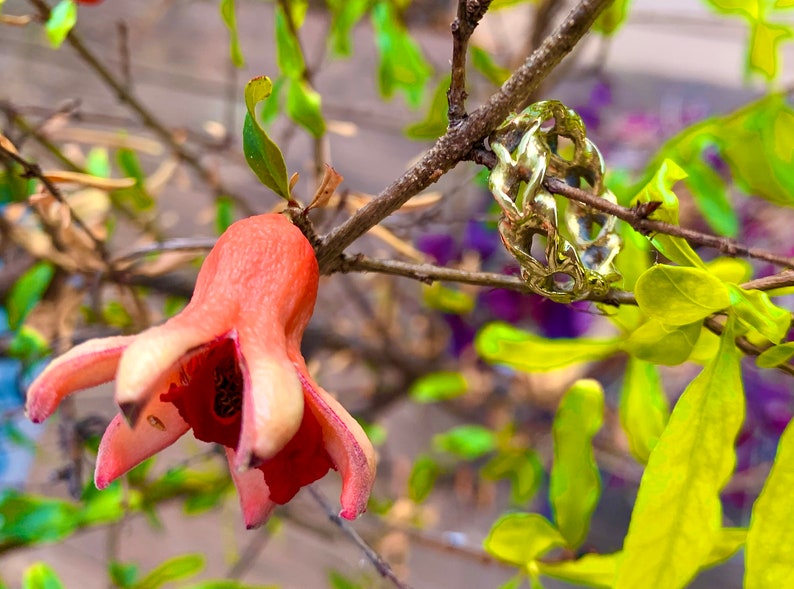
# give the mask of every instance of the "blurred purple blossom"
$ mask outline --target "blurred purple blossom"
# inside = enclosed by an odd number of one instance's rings
[[[483,262],[487,261],[493,256],[500,246],[500,239],[496,230],[488,228],[483,222],[471,220],[466,223],[463,239],[463,249],[477,252]]]
[[[420,251],[432,257],[436,263],[442,266],[446,266],[451,262],[458,259],[460,253],[459,248],[454,238],[450,234],[437,233],[421,235],[417,240],[416,246]]]

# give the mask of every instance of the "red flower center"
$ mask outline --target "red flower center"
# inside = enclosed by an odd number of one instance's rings
[[[206,442],[217,443],[233,449],[237,448],[241,429],[243,398],[245,391],[243,374],[236,352],[234,341],[228,337],[212,343],[185,363],[181,370],[179,384],[172,384],[168,392],[161,394],[161,400],[175,405],[180,415],[191,427],[196,438]],[[325,449],[321,426],[311,410],[306,406],[299,429],[293,438],[273,457],[255,467],[262,472],[270,492],[270,499],[278,504],[286,504],[303,487],[321,478],[332,468],[336,468]]]

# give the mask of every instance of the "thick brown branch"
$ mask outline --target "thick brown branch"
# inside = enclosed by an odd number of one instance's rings
[[[639,209],[623,207],[586,191],[569,185],[560,179],[552,177],[547,177],[544,182],[545,187],[551,192],[582,203],[594,208],[608,213],[627,222],[636,230],[645,235],[656,233],[662,233],[686,239],[690,243],[714,248],[727,255],[753,258],[794,269],[794,259],[778,255],[756,248],[745,246],[730,239],[700,232],[663,222],[650,219]]]
[[[465,102],[467,97],[466,86],[466,60],[469,40],[479,22],[487,11],[492,0],[458,0],[457,16],[451,25],[451,31],[453,39],[453,52],[451,66],[451,78],[450,87],[447,92],[449,125],[454,126],[466,117]]]
[[[487,103],[471,113],[461,124],[450,128],[420,160],[398,179],[385,189],[374,199],[327,236],[318,254],[322,273],[330,273],[340,260],[343,250],[368,230],[402,206],[406,201],[437,180],[465,158],[474,145],[481,141],[500,124],[573,48],[587,32],[595,19],[611,0],[582,0],[569,14],[561,24]]]

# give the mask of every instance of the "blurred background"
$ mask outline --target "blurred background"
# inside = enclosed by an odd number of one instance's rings
[[[631,456],[619,426],[616,403],[625,360],[619,357],[530,376],[483,363],[471,344],[480,326],[500,319],[547,337],[608,337],[615,332],[594,304],[563,305],[509,291],[471,287],[445,289],[378,274],[338,274],[322,279],[318,306],[305,340],[305,355],[318,380],[366,423],[380,454],[378,477],[371,510],[354,526],[414,587],[499,587],[514,573],[481,550],[482,541],[495,519],[511,507],[548,514],[545,471],[551,459],[551,422],[560,397],[575,379],[590,376],[603,383],[608,405],[603,428],[594,441],[604,488],[583,552],[620,550],[642,468]],[[82,210],[103,225],[114,207],[109,250],[118,257],[146,243],[177,237],[213,237],[221,220],[274,209],[280,202],[249,171],[240,148],[245,82],[256,75],[278,76],[271,1],[236,0],[237,24],[245,66],[237,68],[230,62],[229,35],[215,2],[199,0],[108,0],[98,5],[80,5],[76,30],[84,53],[67,44],[54,51],[39,24],[0,25],[0,130],[48,169],[88,166],[105,154],[110,177],[142,176],[144,192],[118,195],[101,207],[86,188]],[[747,28],[741,20],[720,17],[696,0],[635,0],[625,26],[613,37],[589,36],[530,100],[557,98],[581,113],[617,187],[631,185],[663,142],[700,119],[731,111],[765,93],[767,86],[745,75]],[[42,560],[53,566],[67,587],[106,588],[108,561],[135,562],[146,572],[172,556],[200,552],[207,562],[202,576],[284,588],[388,586],[304,490],[265,530],[244,531],[235,495],[223,486],[205,506],[195,499],[209,488],[179,483],[173,498],[107,526],[88,527],[57,543],[0,550],[0,576],[16,588],[27,565]],[[428,145],[438,125],[431,100],[449,66],[454,1],[414,1],[404,17],[427,62],[425,92],[382,97],[377,86],[379,59],[372,22],[365,18],[353,28],[350,57],[336,57],[328,47],[329,13],[312,4],[299,34],[314,86],[320,93],[328,133],[318,141],[280,114],[272,121],[272,135],[285,154],[289,170],[301,173],[295,194],[306,204],[314,193],[318,157],[344,176],[339,204],[315,213],[315,225],[324,233],[395,179]],[[347,251],[514,275],[518,269],[502,248],[494,228],[498,213],[475,165],[460,165],[404,211],[394,215]],[[111,386],[78,394],[67,434],[57,419],[35,428],[21,415],[25,387],[40,364],[10,358],[10,318],[0,316],[2,356],[0,360],[0,487],[62,498],[91,479],[91,458],[67,451],[69,435],[93,440],[114,413]],[[748,419],[739,447],[739,472],[725,494],[726,514],[734,525],[745,525],[783,427],[791,416],[791,385],[747,365]],[[135,287],[146,288],[143,310],[130,297],[130,285],[103,285],[100,308],[88,304],[72,334],[76,342],[112,331],[135,331],[162,320],[188,297],[197,266],[195,253],[161,258],[161,267],[139,273]],[[499,64],[470,76],[470,110],[493,93],[498,77],[516,66],[566,12],[571,2],[522,3],[487,14],[473,40]],[[792,256],[791,214],[733,195],[743,240]],[[188,436],[155,460],[151,473],[180,473],[188,480],[225,476],[222,455]],[[6,298],[20,272],[33,266],[33,257],[4,236],[0,292]],[[693,587],[741,588],[741,558],[701,574]],[[95,58],[170,134],[170,144],[103,80],[90,59]],[[664,370],[666,394],[674,400],[698,368],[689,364]],[[794,83],[794,45],[783,45],[779,87]],[[36,15],[34,6],[20,0],[5,0],[4,15]],[[79,292],[93,292],[89,273],[75,273],[65,283]],[[682,225],[708,228],[682,196]],[[24,224],[27,218],[11,205],[1,205],[6,224]],[[319,486],[334,502],[338,494],[338,476],[331,474]],[[441,370],[454,375],[439,385],[422,379]],[[520,475],[505,478],[504,457]],[[194,162],[174,154],[174,145],[189,152]],[[546,587],[570,586],[549,580]]]

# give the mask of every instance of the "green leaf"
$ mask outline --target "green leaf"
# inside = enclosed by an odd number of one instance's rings
[[[231,224],[235,221],[234,216],[234,202],[229,196],[220,196],[215,199],[215,226],[216,234],[220,235],[226,231]]]
[[[422,503],[427,498],[434,488],[436,481],[442,470],[436,461],[431,457],[427,455],[420,455],[414,462],[409,478],[408,489],[409,498],[416,503]]]
[[[698,376],[688,386],[675,406],[667,426],[651,454],[641,481],[628,532],[624,542],[624,555],[614,589],[635,589],[639,587],[653,587],[657,589],[675,589],[684,587],[707,561],[721,529],[721,513],[720,492],[731,476],[736,462],[734,443],[744,417],[744,403],[739,356],[734,343],[734,320],[731,316],[725,327],[717,354]]]
[[[230,58],[233,64],[239,68],[244,67],[245,64],[243,55],[240,47],[235,14],[235,0],[221,0],[219,8],[223,21],[229,31],[230,39]]]
[[[493,322],[483,327],[475,339],[475,346],[480,356],[490,363],[510,366],[515,369],[527,372],[543,372],[560,368],[573,364],[598,360],[608,357],[619,351],[622,343],[619,339],[606,340],[597,340],[584,338],[572,339],[548,339],[516,328],[505,323]]]
[[[275,16],[275,31],[277,55],[277,64],[280,71],[283,75],[295,79],[302,79],[305,69],[305,64],[303,54],[298,39],[289,25],[286,14],[280,4],[276,7]]]
[[[612,36],[623,24],[628,16],[630,0],[614,0],[599,16],[593,26],[594,30],[605,36]]]
[[[720,532],[715,540],[708,558],[703,568],[716,565],[726,561],[730,558],[745,544],[747,535],[747,529],[741,528],[722,528]]]
[[[129,202],[132,207],[137,211],[144,211],[152,209],[155,203],[154,198],[146,191],[146,180],[145,175],[136,152],[127,148],[119,148],[116,152],[116,159],[119,167],[124,175],[134,178],[136,182],[135,186],[114,191],[115,197]]]
[[[446,132],[448,125],[448,103],[446,94],[450,84],[450,76],[445,76],[439,83],[435,91],[427,114],[422,121],[408,125],[404,130],[406,137],[413,140],[435,140]]]
[[[325,0],[332,15],[328,41],[333,55],[346,58],[352,54],[352,47],[351,32],[354,26],[361,20],[369,6],[371,0]]]
[[[149,573],[135,585],[135,589],[157,589],[167,583],[187,578],[193,576],[199,572],[204,568],[204,556],[200,554],[188,554],[170,558],[159,565]]]
[[[32,310],[41,299],[48,287],[54,275],[54,268],[49,262],[37,262],[17,279],[7,295],[6,302],[7,319],[9,326],[12,330],[18,329]]]
[[[677,182],[687,177],[686,173],[680,166],[670,159],[665,159],[660,164],[652,177],[631,202],[632,206],[640,203],[655,202],[662,202],[661,206],[651,214],[650,218],[675,225],[679,225],[679,201],[672,188]],[[685,266],[703,267],[703,262],[684,239],[667,235],[660,234],[653,237],[651,241],[655,248],[672,261]]]
[[[444,433],[435,435],[432,441],[433,447],[436,451],[448,453],[465,460],[474,460],[496,449],[496,436],[493,431],[478,425],[462,425],[453,428]]]
[[[114,585],[123,589],[129,589],[134,585],[139,573],[139,566],[134,563],[129,563],[127,564],[116,561],[110,561],[108,569],[108,573],[111,581]]]
[[[102,307],[102,320],[112,327],[116,327],[122,329],[129,327],[133,325],[133,319],[123,305],[117,301],[110,301]]]
[[[422,287],[423,301],[428,307],[442,312],[460,315],[464,315],[469,313],[474,310],[476,303],[474,297],[467,293],[456,289],[445,287],[440,282],[436,282],[431,285]]]
[[[462,373],[458,372],[438,372],[425,375],[414,381],[409,390],[409,396],[414,402],[421,403],[432,403],[452,399],[460,396],[466,393],[468,389],[468,383]]]
[[[9,490],[0,493],[0,513],[4,514],[0,529],[0,550],[24,545],[56,541],[68,536],[78,527],[79,509],[74,505],[65,501],[38,497]]]
[[[482,467],[479,475],[484,479],[494,481],[505,479],[511,479],[511,502],[516,505],[525,505],[534,497],[543,480],[544,472],[543,466],[536,452],[528,449],[499,452]]]
[[[591,517],[601,495],[601,479],[592,446],[592,439],[602,426],[604,407],[603,389],[596,380],[584,379],[575,382],[563,397],[557,410],[552,429],[554,444],[554,459],[550,474],[549,497],[556,524],[570,548],[575,549],[582,545],[588,534]]]
[[[587,554],[578,559],[553,563],[538,562],[538,567],[541,574],[573,584],[578,584],[607,589],[611,589],[622,554],[618,552],[609,554]]]
[[[282,152],[267,134],[257,121],[255,111],[255,106],[270,96],[272,88],[271,80],[265,76],[251,79],[247,84],[245,90],[245,99],[247,111],[243,129],[243,148],[248,165],[257,176],[262,183],[284,199],[290,200],[289,181],[286,166]]]
[[[77,22],[77,7],[74,0],[60,0],[52,9],[49,17],[45,25],[45,30],[50,43],[53,48],[59,48]]]
[[[109,158],[107,149],[100,147],[91,148],[86,157],[85,169],[91,175],[102,178],[109,178],[111,173]]]
[[[720,257],[708,262],[706,266],[709,272],[724,282],[734,284],[739,284],[747,281],[752,277],[753,269],[751,264],[747,261],[739,258]]]
[[[794,504],[791,500],[791,491],[794,486],[794,426],[791,421],[780,438],[774,463],[762,490],[753,507],[747,539],[745,555],[745,589],[789,589],[794,587]]]
[[[39,562],[32,565],[26,569],[23,579],[23,589],[63,589],[63,585],[54,570],[44,563]]]
[[[391,2],[381,0],[376,3],[372,11],[372,19],[380,60],[378,70],[379,90],[386,99],[391,98],[398,89],[403,92],[409,105],[414,108],[419,106],[425,85],[432,74],[432,68],[423,55],[419,46],[400,21],[395,8]]]
[[[303,80],[291,79],[287,81],[287,91],[286,112],[291,119],[310,133],[315,138],[322,137],[326,131],[326,127],[321,108],[321,96]]]
[[[778,68],[779,43],[794,36],[790,26],[757,21],[752,25],[752,31],[749,46],[747,61],[749,70],[758,72],[770,80],[777,78]]]
[[[668,325],[656,319],[651,318],[634,330],[624,343],[623,348],[626,352],[639,359],[656,364],[671,365],[679,365],[688,359],[699,339],[702,329],[702,323],[698,321],[685,325]]]
[[[620,396],[619,408],[621,424],[628,437],[630,452],[640,463],[645,464],[662,433],[669,418],[669,406],[658,371],[654,365],[631,357],[627,365]]]
[[[8,347],[8,355],[26,362],[32,362],[45,357],[50,352],[49,343],[43,334],[35,328],[23,324],[15,333]]]
[[[728,285],[733,308],[742,323],[757,331],[772,342],[777,343],[785,337],[791,325],[791,312],[774,304],[766,293],[758,290],[746,290],[734,285]]]
[[[328,576],[329,584],[332,589],[362,589],[361,585],[353,581],[341,573],[335,570],[331,570]]]
[[[756,365],[763,368],[772,368],[778,365],[786,362],[794,356],[794,342],[788,342],[768,348],[756,358]]]
[[[470,47],[470,55],[472,66],[478,71],[490,82],[496,86],[501,86],[510,76],[510,70],[496,64],[489,52],[472,44]]]
[[[549,521],[539,514],[529,513],[513,513],[501,517],[495,522],[483,543],[484,549],[495,558],[516,566],[526,568],[553,548],[563,546],[565,541],[560,533]]]
[[[730,293],[725,284],[707,271],[697,268],[656,265],[641,275],[636,284],[635,295],[640,309],[649,316],[669,325],[684,325],[699,321],[731,305]]]

